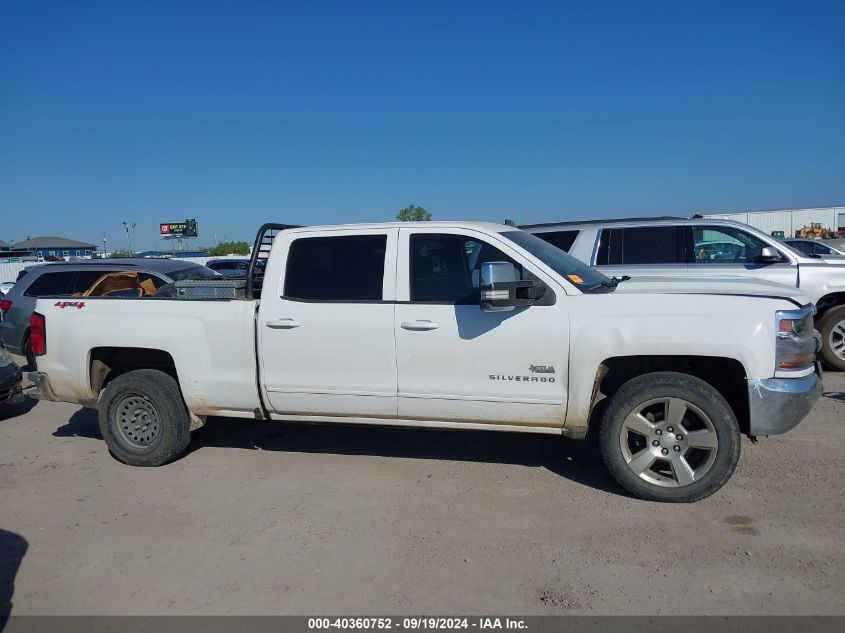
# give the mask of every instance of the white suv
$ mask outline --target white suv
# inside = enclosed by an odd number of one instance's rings
[[[822,335],[821,359],[832,369],[845,370],[845,260],[837,261],[803,253],[752,227],[741,223],[716,219],[659,217],[527,225],[518,227],[534,234],[610,276],[628,275],[637,276],[747,276],[800,288],[816,305],[815,325]]]

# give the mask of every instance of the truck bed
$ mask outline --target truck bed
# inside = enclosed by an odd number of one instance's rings
[[[87,297],[79,299],[38,299],[35,310],[46,317],[51,353],[40,360],[38,369],[55,377],[52,386],[57,396],[68,401],[84,402],[96,399],[89,380],[91,357],[110,348],[130,348],[142,353],[146,349],[162,350],[172,357],[186,403],[196,415],[252,415],[260,406],[256,381],[255,316],[257,300],[186,300],[153,297],[147,298]],[[202,301],[204,307],[198,311],[196,301]],[[80,354],[80,350],[91,350],[91,354]]]

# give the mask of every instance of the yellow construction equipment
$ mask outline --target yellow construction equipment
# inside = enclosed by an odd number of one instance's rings
[[[814,239],[818,238],[823,239],[830,238],[831,232],[822,227],[821,223],[811,223],[811,225],[802,227],[800,230],[796,231],[796,237],[808,239]]]

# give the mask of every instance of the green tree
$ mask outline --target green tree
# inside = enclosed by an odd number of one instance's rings
[[[208,250],[208,256],[220,256],[232,254],[243,255],[249,255],[249,244],[244,241],[224,241],[209,249]]]
[[[400,210],[397,214],[397,219],[404,222],[409,221],[431,221],[432,215],[424,207],[418,206],[412,204]]]
[[[112,251],[109,257],[112,258],[131,258],[133,255],[129,251],[123,250],[119,250],[115,251]]]

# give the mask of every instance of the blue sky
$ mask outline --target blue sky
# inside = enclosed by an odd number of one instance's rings
[[[29,235],[59,235],[99,243],[103,230],[120,245],[123,219],[138,222],[133,247],[155,248],[159,222],[197,217],[204,245],[223,238],[251,240],[258,225],[267,220],[305,224],[390,220],[407,203],[424,204],[437,219],[514,219],[523,223],[583,218],[845,204],[845,2],[494,2],[490,1],[414,2],[103,2],[2,0],[0,16],[0,240],[22,239]]]

